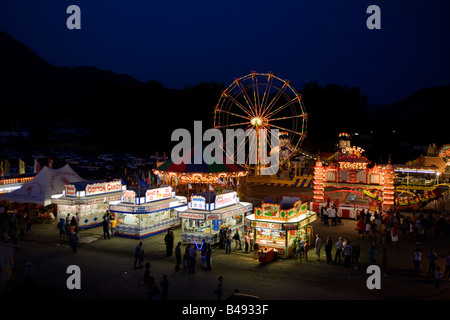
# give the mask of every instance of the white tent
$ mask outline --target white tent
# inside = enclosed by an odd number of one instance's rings
[[[51,196],[53,195],[62,193],[66,185],[73,182],[84,181],[68,164],[63,167],[58,169],[51,169],[46,166],[30,181],[24,184],[21,188],[9,193],[0,196],[0,201],[11,201],[21,203],[32,203],[39,204],[43,206],[51,205]]]

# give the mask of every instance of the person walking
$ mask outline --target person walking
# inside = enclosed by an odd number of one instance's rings
[[[178,242],[177,246],[175,248],[175,256],[176,262],[175,271],[180,271],[181,260],[182,256],[181,251],[181,242]]]
[[[137,268],[136,264],[140,261],[141,253],[141,251],[143,244],[142,242],[138,242],[140,243],[135,247],[134,258],[135,258],[134,263],[134,269],[138,269]]]
[[[421,268],[421,264],[422,256],[421,249],[418,247],[417,247],[414,253],[414,260],[413,258],[414,266],[414,273],[417,275],[419,275]]]
[[[437,253],[436,253],[434,248],[431,248],[429,253],[428,256],[429,262],[429,266],[427,276],[430,277],[434,277],[435,273],[436,265],[436,261],[438,257]]]
[[[326,258],[327,264],[332,264],[332,249],[333,243],[332,241],[328,236],[325,247]]]
[[[335,245],[336,247],[335,257],[334,260],[334,264],[340,264],[341,262],[341,258],[343,246],[343,242],[341,237],[339,237],[339,238]]]
[[[317,261],[320,261],[320,253],[322,244],[322,240],[319,234],[316,234],[315,247],[315,252],[317,256]]]

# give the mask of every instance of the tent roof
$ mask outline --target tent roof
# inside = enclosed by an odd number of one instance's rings
[[[0,201],[11,201],[21,203],[33,203],[46,206],[51,204],[51,196],[57,194],[62,193],[66,185],[75,182],[84,181],[68,164],[63,167],[58,169],[51,169],[46,166],[40,170],[32,180],[26,183],[19,189],[12,192],[0,196]]]
[[[212,163],[210,164],[206,163],[203,154],[204,149],[203,146],[198,145],[193,147],[189,153],[178,158],[177,158],[175,162],[172,158],[166,161],[162,165],[158,166],[156,170],[160,171],[180,173],[224,173],[241,172],[245,172],[248,170],[246,168],[240,165],[235,163],[228,158],[228,162],[225,155],[217,156],[213,157],[213,161],[207,161]],[[196,151],[201,155],[201,163],[196,163],[194,156]],[[231,162],[233,163],[226,163]]]

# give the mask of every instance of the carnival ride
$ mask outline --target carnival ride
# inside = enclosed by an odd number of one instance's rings
[[[278,153],[280,169],[285,169],[289,159],[299,151],[300,146],[306,135],[306,129],[307,115],[304,108],[301,95],[291,86],[290,81],[284,80],[271,73],[262,73],[252,72],[248,75],[236,79],[223,92],[214,110],[214,128],[221,130],[224,134],[226,147],[230,144],[234,147],[234,140],[238,141],[235,148],[229,148],[232,152],[231,159],[237,159],[238,163],[243,164],[257,176],[261,175],[261,169],[268,164],[260,155]],[[250,138],[251,128],[256,134],[256,139]],[[256,158],[250,158],[251,154],[256,154]],[[278,136],[271,134],[278,131]]]

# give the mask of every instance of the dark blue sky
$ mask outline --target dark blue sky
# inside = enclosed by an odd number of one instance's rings
[[[404,98],[420,88],[450,84],[450,0],[391,0],[387,1],[343,0],[196,0],[170,1],[57,0],[5,0],[0,2],[0,28],[29,47],[47,61],[55,65],[72,67],[87,65],[130,75],[144,82],[151,80],[159,81],[167,88],[178,88],[203,82],[215,81],[230,84],[235,78],[243,76],[254,70],[260,72],[272,71],[281,78],[290,79],[295,87],[300,88],[307,82],[316,81],[321,85],[332,83],[360,87],[362,93],[368,95],[370,103],[390,103]],[[67,7],[74,4],[81,8],[81,30],[70,30],[66,27]],[[371,5],[378,5],[381,10],[381,30],[370,30],[366,27],[367,9]]]

